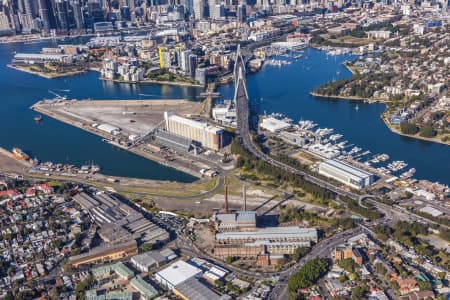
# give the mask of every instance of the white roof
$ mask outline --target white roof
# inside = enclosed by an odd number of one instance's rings
[[[291,226],[287,227],[273,227],[259,228],[258,230],[249,232],[228,232],[220,233],[216,234],[216,240],[239,239],[248,239],[252,240],[265,239],[271,240],[271,239],[294,238],[300,238],[317,239],[317,230],[313,228],[303,228],[295,226]]]
[[[209,272],[214,274],[220,277],[224,277],[228,272],[225,270],[221,268],[214,266],[213,267],[209,269]]]
[[[170,120],[179,123],[184,124],[188,126],[207,131],[215,133],[221,132],[223,130],[219,128],[209,125],[205,122],[201,122],[185,118],[174,114],[170,114],[168,117]]]
[[[271,117],[264,118],[260,126],[261,127],[272,132],[280,131],[287,128],[291,127],[291,124],[288,123]]]
[[[420,211],[428,214],[434,217],[437,217],[442,215],[444,213],[428,205],[420,209]]]
[[[179,260],[168,267],[164,269],[157,273],[158,276],[162,278],[168,282],[173,286],[175,286],[181,283],[202,273],[202,271],[198,268],[181,260]]]
[[[15,60],[16,59],[60,59],[66,57],[70,56],[69,55],[65,54],[58,54],[34,53],[18,53],[14,55]]]
[[[100,124],[97,128],[100,130],[108,132],[119,131],[120,131],[120,128],[116,127],[112,125],[108,124],[104,123],[106,124]]]
[[[335,159],[331,159],[325,161],[320,164],[322,166],[326,166],[346,175],[347,176],[351,178],[355,179],[358,181],[362,179],[364,179],[368,177],[373,176],[373,174],[344,162]]]

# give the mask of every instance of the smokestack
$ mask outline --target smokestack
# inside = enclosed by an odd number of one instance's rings
[[[243,193],[244,207],[244,211],[248,210],[247,209],[246,204],[246,187],[244,184],[243,189]]]
[[[227,213],[229,212],[228,201],[228,188],[226,184],[225,187],[225,212]]]

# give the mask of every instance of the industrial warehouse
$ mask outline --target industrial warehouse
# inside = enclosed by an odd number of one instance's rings
[[[320,163],[318,168],[319,174],[323,175],[330,178],[334,179],[356,189],[361,189],[370,186],[373,182],[373,174],[344,162],[334,159],[330,159],[324,161]]]
[[[257,215],[255,211],[243,211],[230,213],[214,213],[210,220],[210,224],[216,231],[215,238],[215,245],[213,251],[214,256],[224,259],[228,257],[238,257],[248,259],[257,259],[259,265],[280,264],[284,259],[284,255],[293,254],[298,247],[309,247],[318,240],[318,233],[316,229],[312,228],[302,228],[297,226],[277,227],[257,227]]]
[[[109,244],[102,246],[97,247],[86,253],[81,254],[69,257],[69,262],[72,266],[77,267],[87,264],[96,264],[111,261],[117,260],[134,255],[138,253],[137,245],[136,241],[132,240],[127,242],[114,244]]]
[[[169,239],[169,234],[164,230],[145,218],[143,215],[131,207],[121,202],[117,199],[105,193],[98,193],[93,197],[85,193],[74,196],[74,200],[84,209],[87,210],[100,228],[98,232],[101,238],[106,242],[115,242],[132,240],[138,240],[149,243],[155,243],[164,242]]]
[[[201,122],[185,118],[177,115],[170,111],[164,112],[165,127],[166,131],[174,135],[179,136],[200,143],[203,147],[218,151],[223,147],[223,136],[224,130],[217,127],[209,125],[205,122]]]

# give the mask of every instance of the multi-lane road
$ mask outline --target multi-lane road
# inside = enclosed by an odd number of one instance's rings
[[[250,134],[248,96],[245,84],[245,74],[235,74],[235,102],[237,114],[237,130],[236,132],[240,139],[241,145],[256,158],[268,163],[281,169],[301,177],[304,180],[329,190],[341,196],[345,196],[361,203],[363,199],[368,199],[375,207],[384,213],[383,219],[374,221],[371,225],[382,224],[396,219],[419,220],[426,222],[430,221],[410,212],[405,212],[402,208],[398,207],[389,206],[379,202],[372,200],[373,196],[369,195],[359,195],[349,191],[316,177],[301,171],[291,166],[276,160],[261,151],[254,143]],[[295,265],[287,270],[281,272],[279,282],[272,291],[269,298],[272,299],[287,299],[287,278],[301,267],[307,260],[318,257],[325,257],[331,252],[332,248],[340,244],[350,237],[358,234],[365,230],[370,232],[370,229],[364,226],[359,226],[358,228],[336,235],[317,244],[309,254],[304,257]],[[238,59],[237,64],[246,64]],[[235,68],[239,71],[239,65]],[[245,69],[242,65],[240,69]]]

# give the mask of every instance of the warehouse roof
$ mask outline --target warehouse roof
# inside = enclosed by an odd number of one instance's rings
[[[428,214],[434,217],[438,217],[444,214],[443,213],[443,212],[428,205],[420,209],[420,211]]]
[[[109,124],[103,123],[105,124],[101,124],[97,126],[98,129],[106,132],[111,133],[120,131],[120,128],[114,126]]]
[[[364,170],[351,165],[342,161],[340,161],[335,159],[331,159],[325,161],[321,163],[322,166],[326,166],[330,168],[334,169],[345,174],[350,177],[359,180],[372,176],[374,175]]]
[[[234,213],[216,214],[213,217],[214,221],[219,222],[225,223],[232,222],[254,223],[256,222],[256,212],[254,211],[239,211]]]
[[[214,133],[219,133],[223,131],[222,129],[214,126],[209,125],[205,122],[201,122],[194,120],[185,118],[177,115],[172,112],[167,112],[167,117],[172,121],[179,123],[184,124],[188,126],[207,131]]]
[[[261,122],[260,127],[267,130],[271,132],[277,132],[287,128],[291,127],[291,124],[288,123],[278,119],[271,117],[267,117]]]
[[[245,239],[252,240],[275,239],[287,239],[296,238],[317,239],[317,230],[313,228],[302,228],[295,226],[291,226],[287,227],[273,227],[259,228],[255,231],[244,232],[232,232],[216,233],[216,240],[225,240],[229,239],[234,240],[238,239],[242,240]]]
[[[158,276],[162,278],[168,282],[172,285],[175,286],[185,281],[202,273],[202,271],[198,268],[181,260],[179,260],[168,267],[164,269],[157,273]]]
[[[182,283],[175,286],[175,290],[182,294],[186,299],[191,300],[217,300],[221,299],[221,296],[217,294],[203,284],[198,280],[194,278],[190,278],[192,279],[187,280]]]
[[[144,280],[141,277],[137,276],[130,280],[130,282],[131,286],[137,290],[143,295],[144,295],[149,299],[157,296],[158,295],[158,291],[149,283]]]

